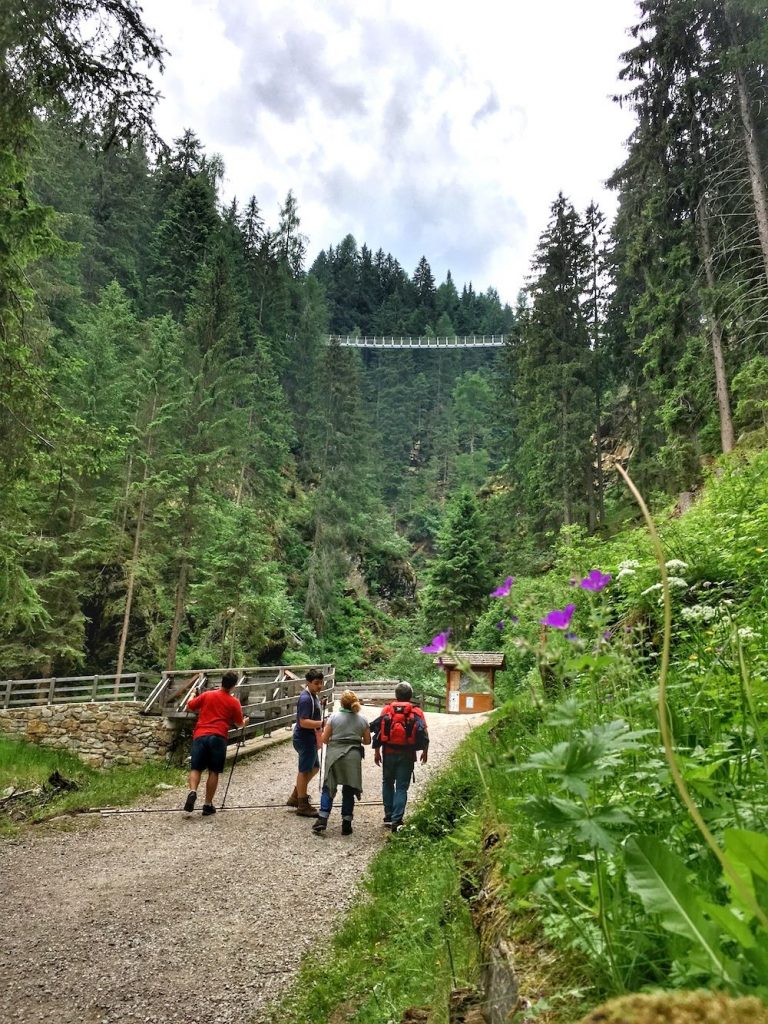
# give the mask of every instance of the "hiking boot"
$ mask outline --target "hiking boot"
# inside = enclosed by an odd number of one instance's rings
[[[194,809],[195,804],[197,797],[197,791],[190,791],[187,796],[184,805],[183,810],[187,813],[191,813]]]
[[[390,824],[390,828],[393,833],[398,831],[403,825],[403,819],[393,819]]]
[[[352,821],[347,819],[343,819],[342,824],[341,831],[342,835],[351,835],[353,831],[352,825]]]
[[[388,827],[391,825],[391,821],[392,821],[391,815],[385,814],[384,818],[383,819],[383,823],[384,827]]]
[[[318,818],[318,809],[311,804],[309,797],[298,797],[298,806],[296,812],[297,816]]]
[[[208,816],[212,815],[216,813],[216,808],[211,804],[204,804],[202,810],[202,816]]]
[[[292,808],[298,808],[298,797],[297,788],[295,785],[291,794],[287,800],[285,806]]]
[[[322,835],[326,831],[327,827],[328,819],[323,817],[318,817],[312,827],[312,832],[317,835]]]

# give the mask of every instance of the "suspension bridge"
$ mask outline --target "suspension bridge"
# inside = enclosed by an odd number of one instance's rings
[[[328,343],[350,348],[369,349],[474,349],[502,348],[505,343],[505,335],[437,337],[429,336],[407,337],[385,336],[375,337],[364,337],[344,335],[328,335]]]

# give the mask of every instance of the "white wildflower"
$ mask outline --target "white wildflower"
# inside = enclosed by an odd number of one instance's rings
[[[684,570],[688,568],[688,564],[678,559],[670,559],[665,564],[667,569],[673,569]]]
[[[668,578],[668,583],[670,587],[675,587],[683,589],[687,589],[688,585],[686,581],[679,577],[672,576]],[[641,593],[641,597],[662,589],[662,583],[656,583],[645,590]]]
[[[631,568],[622,568],[617,574],[616,579],[618,580],[625,577],[630,577],[636,575],[636,571]]]
[[[717,616],[717,610],[711,606],[703,605],[693,605],[695,606],[685,607],[680,610],[680,614],[683,619],[687,621],[699,622],[709,622]]]
[[[744,639],[751,639],[755,637],[755,634],[753,629],[749,627],[742,627],[737,630],[739,638]]]
[[[618,567],[619,575],[626,570],[637,570],[640,566],[640,562],[634,559],[629,559],[620,563]]]
[[[662,589],[662,583],[657,583],[644,590],[641,594],[641,596],[645,596],[649,594]]]

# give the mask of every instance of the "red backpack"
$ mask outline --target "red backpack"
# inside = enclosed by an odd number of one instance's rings
[[[411,703],[407,702],[394,702],[386,706],[382,712],[378,734],[378,738],[380,745],[392,748],[399,748],[413,750],[423,750],[428,742],[426,726],[422,711]]]

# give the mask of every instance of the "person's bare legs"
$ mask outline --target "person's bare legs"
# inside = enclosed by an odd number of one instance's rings
[[[190,791],[194,791],[196,792],[199,786],[201,778],[201,772],[196,770],[190,770],[188,778],[188,787]]]
[[[301,799],[306,797],[310,782],[319,772],[319,767],[316,767],[309,772],[301,772],[297,773],[296,788],[298,797]]]
[[[213,800],[219,781],[219,773],[213,772],[209,770],[206,781],[205,798],[205,803],[209,805],[213,805]]]

